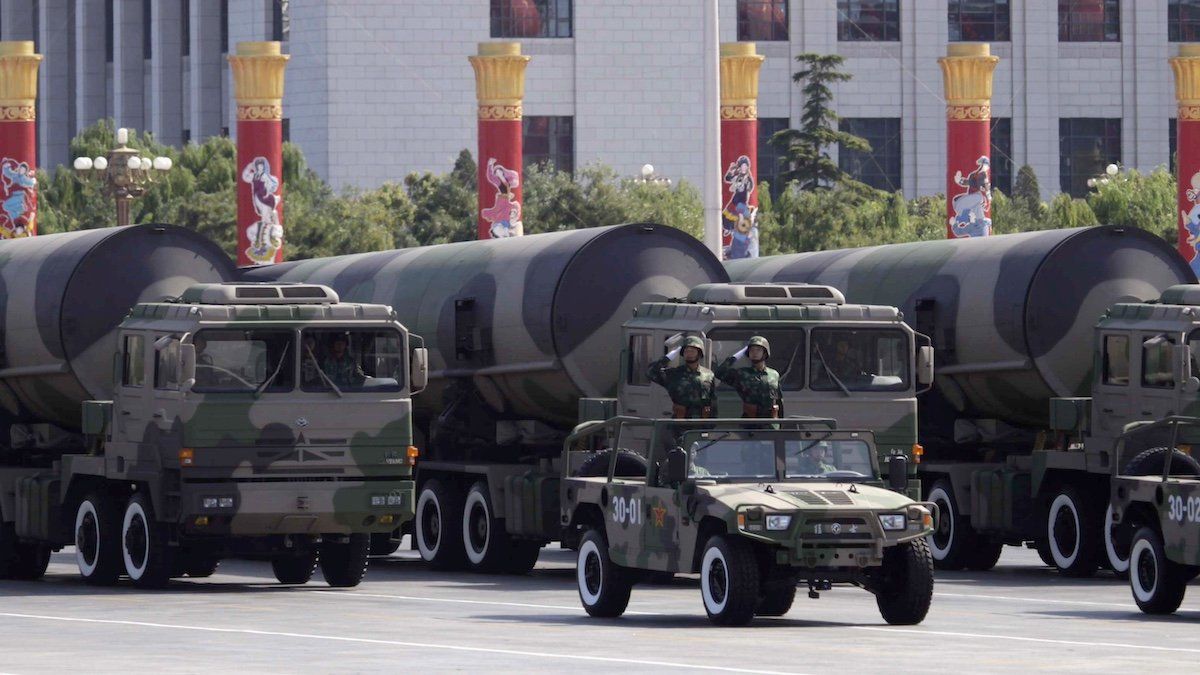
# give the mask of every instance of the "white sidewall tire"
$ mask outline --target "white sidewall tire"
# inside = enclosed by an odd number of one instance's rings
[[[581,545],[577,558],[577,583],[581,599],[586,607],[594,607],[600,600],[606,581],[603,560],[600,550],[594,541],[588,540]],[[586,579],[586,565],[589,556],[594,556],[600,573],[600,583],[596,593],[592,593],[588,587]]]
[[[485,497],[480,490],[473,488],[468,492],[463,511],[462,532],[464,547],[467,559],[474,565],[482,564],[488,553],[493,532],[491,513]],[[487,534],[484,540],[482,551],[475,551],[472,539],[472,515],[475,508],[481,508],[487,529]]]
[[[1131,549],[1130,560],[1130,575],[1131,589],[1136,599],[1143,603],[1151,602],[1157,587],[1161,582],[1160,578],[1161,570],[1157,556],[1151,543],[1145,539],[1137,539]],[[1155,573],[1154,585],[1148,589],[1142,588],[1140,576],[1137,572],[1136,562],[1141,555],[1149,555],[1153,561]]]
[[[417,504],[415,517],[416,521],[415,528],[417,546],[423,560],[431,562],[437,554],[442,545],[442,535],[445,526],[440,526],[439,535],[435,545],[431,548],[427,544],[423,525],[424,521],[424,509],[429,508],[435,509],[440,523],[444,523],[444,511],[434,492],[426,487],[422,489]]]
[[[147,569],[152,545],[152,539],[151,524],[140,502],[136,500],[130,500],[125,511],[121,532],[121,548],[126,572],[131,580],[138,581],[143,577]],[[128,531],[135,518],[140,518],[145,528],[146,535],[146,549],[140,565],[132,559],[125,543]]]
[[[949,535],[945,548],[939,547],[933,534],[927,537],[930,550],[935,560],[943,560],[949,555],[954,543],[957,513],[954,512],[954,505],[950,497],[940,485],[931,490],[927,500],[939,504],[939,526],[943,518],[949,527]]]
[[[1130,563],[1131,557],[1123,559],[1120,558],[1115,549],[1115,543],[1112,537],[1113,515],[1113,507],[1110,503],[1106,510],[1104,522],[1104,542],[1106,555],[1111,568],[1116,573],[1121,574],[1130,570]]]
[[[101,558],[101,550],[104,545],[111,545],[111,542],[103,542],[101,536],[102,529],[100,526],[99,517],[94,504],[89,500],[85,500],[80,503],[75,521],[76,540],[76,559],[79,572],[85,577],[89,577],[94,574]],[[90,512],[95,528],[96,550],[93,562],[88,564],[79,545],[78,532],[85,518]]]
[[[1053,501],[1048,511],[1047,528],[1047,536],[1051,555],[1059,569],[1066,569],[1074,564],[1079,555],[1082,535],[1081,526],[1078,507],[1067,494],[1059,494]],[[1066,556],[1059,550],[1058,543],[1054,533],[1055,525],[1059,512],[1065,508],[1074,520],[1075,530],[1075,539],[1071,556]]]
[[[729,579],[729,567],[728,562],[718,546],[713,545],[706,548],[702,561],[701,570],[701,583],[702,597],[706,608],[711,615],[718,615],[724,611],[729,601],[730,586]],[[725,596],[719,603],[713,598],[710,583],[713,564],[719,560],[722,564],[725,576]]]

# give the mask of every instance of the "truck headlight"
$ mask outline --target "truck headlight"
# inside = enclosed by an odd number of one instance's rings
[[[768,515],[766,518],[766,529],[769,531],[781,531],[789,528],[791,519],[791,515]]]
[[[370,505],[373,507],[383,507],[387,505],[387,495],[370,495]]]
[[[202,508],[207,509],[216,509],[220,508],[224,509],[233,508],[235,499],[231,496],[204,496],[202,499]]]
[[[884,530],[893,531],[905,529],[907,524],[904,514],[883,514],[879,516],[879,521]]]

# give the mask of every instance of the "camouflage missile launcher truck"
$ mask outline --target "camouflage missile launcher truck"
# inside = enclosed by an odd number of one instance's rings
[[[163,226],[140,226],[55,235],[0,243],[5,363],[0,375],[6,441],[0,450],[0,576],[35,579],[44,573],[51,551],[74,544],[79,571],[90,584],[107,585],[124,575],[140,586],[159,586],[175,576],[208,576],[224,555],[270,558],[281,582],[306,583],[319,562],[329,584],[356,586],[365,571],[367,535],[392,529],[412,513],[410,392],[421,385],[423,350],[414,348],[415,371],[409,375],[410,336],[387,307],[341,303],[333,292],[320,286],[232,284],[233,267],[218,247],[185,229]]]
[[[663,340],[684,330],[703,335],[712,328],[707,358],[725,357],[739,350],[752,331],[765,331],[778,346],[771,364],[800,382],[809,366],[808,331],[821,322],[877,343],[867,353],[882,360],[878,391],[821,390],[786,412],[845,417],[885,439],[885,453],[909,452],[915,440],[915,393],[920,371],[914,353],[919,340],[891,308],[840,306],[827,288],[823,297],[793,297],[786,287],[762,298],[722,285],[729,280],[719,261],[697,240],[672,228],[645,223],[283,263],[245,271],[246,279],[328,284],[345,299],[391,305],[405,324],[429,341],[429,389],[414,400],[418,445],[422,448],[413,535],[422,557],[436,567],[524,573],[534,565],[541,546],[561,536],[558,495],[562,441],[579,421],[625,414],[650,417],[672,414],[665,391],[644,381],[646,364],[668,352]],[[614,398],[580,414],[580,400],[619,396],[624,407]],[[722,395],[721,409],[739,408],[733,391]],[[379,552],[392,551],[393,543],[379,542]]]
[[[938,504],[942,516],[930,541],[935,564],[944,569],[987,569],[995,565],[1004,544],[1035,545],[1045,562],[1072,576],[1091,575],[1102,562],[1121,573],[1129,568],[1127,554],[1106,512],[1114,441],[1128,423],[1183,411],[1196,396],[1173,370],[1186,356],[1168,346],[1187,342],[1191,328],[1164,325],[1164,315],[1193,310],[1164,306],[1181,303],[1163,292],[1173,285],[1195,283],[1195,275],[1171,246],[1146,232],[1132,228],[1098,227],[997,236],[984,239],[927,242],[789,255],[726,263],[735,281],[828,283],[844,291],[848,300],[899,306],[918,332],[931,337],[939,366],[933,390],[920,398],[918,428],[925,455],[918,472],[928,500]]]
[[[618,417],[580,425],[564,444],[561,516],[569,543],[579,549],[576,574],[581,602],[591,616],[616,617],[625,611],[634,583],[656,574],[699,573],[702,601],[710,621],[719,625],[745,625],[756,616],[781,616],[791,608],[799,584],[807,585],[812,599],[836,583],[857,585],[875,594],[882,617],[891,624],[917,624],[925,618],[933,592],[933,566],[925,536],[932,532],[936,506],[917,503],[905,496],[905,458],[895,456],[890,488],[882,482],[871,432],[839,431],[831,420],[652,420]]]

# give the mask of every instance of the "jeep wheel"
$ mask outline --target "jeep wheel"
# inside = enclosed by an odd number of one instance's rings
[[[702,597],[707,615],[713,624],[727,626],[739,626],[748,624],[752,620],[759,601],[760,585],[758,564],[750,544],[745,540],[724,535],[716,535],[709,539],[705,546],[701,564],[701,585]]]
[[[306,584],[310,581],[315,571],[318,560],[318,554],[315,549],[298,553],[291,553],[275,557],[271,562],[274,575],[280,583],[301,585]]]
[[[400,548],[402,535],[400,533],[399,529],[388,533],[375,533],[371,534],[370,555],[378,557],[390,556]]]
[[[13,523],[4,523],[0,514],[0,579],[34,580],[39,579],[44,575],[49,563],[51,551],[49,547],[43,544],[22,542],[17,539]]]
[[[1070,577],[1087,577],[1095,574],[1102,551],[1102,518],[1092,499],[1075,485],[1065,485],[1052,500],[1047,511],[1047,535],[1051,557],[1062,575]]]
[[[1191,571],[1189,567],[1167,560],[1161,537],[1156,530],[1149,527],[1141,527],[1134,536],[1130,556],[1130,581],[1132,594],[1138,607],[1146,614],[1171,614],[1182,604]]]
[[[893,625],[914,625],[923,621],[930,607],[934,584],[934,565],[928,544],[923,538],[914,541],[886,548],[875,592],[878,607],[884,620]]]
[[[994,568],[1003,552],[1004,544],[1000,542],[993,542],[981,536],[976,538],[975,545],[966,558],[964,566],[967,570],[978,571],[987,571]]]
[[[786,615],[793,605],[797,590],[797,579],[791,578],[762,585],[761,596],[755,610],[755,616],[776,617]]]
[[[121,519],[112,499],[105,493],[97,491],[86,496],[79,505],[75,520],[75,540],[77,565],[81,575],[88,584],[100,586],[112,585],[117,582],[123,570],[121,547]]]
[[[348,540],[344,542],[333,542],[327,541],[321,545],[319,559],[320,568],[327,583],[332,587],[356,587],[362,582],[368,565],[370,542],[370,535],[365,533],[356,533],[348,536]]]
[[[937,504],[939,511],[936,530],[927,537],[935,566],[942,570],[960,570],[967,566],[975,547],[977,538],[967,519],[961,515],[957,507],[952,484],[949,479],[943,478],[935,481],[927,497],[928,501]]]
[[[135,585],[144,588],[160,588],[166,586],[174,569],[173,552],[168,543],[167,528],[155,519],[151,501],[144,491],[133,494],[127,503],[123,519],[121,532],[122,554],[126,573]]]
[[[461,528],[463,508],[463,496],[456,486],[438,479],[430,479],[423,484],[416,506],[414,531],[417,547],[423,559],[436,569],[447,570],[461,568],[466,562]]]
[[[589,529],[582,538],[578,551],[576,573],[579,596],[584,609],[590,616],[602,618],[612,618],[620,616],[625,612],[630,599],[632,586],[630,571],[613,563],[609,557],[607,543],[603,535],[595,529]]]
[[[210,556],[198,555],[191,555],[184,565],[184,571],[189,578],[207,578],[212,576],[218,568],[221,562],[220,558]]]

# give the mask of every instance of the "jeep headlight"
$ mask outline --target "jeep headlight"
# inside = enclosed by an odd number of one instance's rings
[[[879,516],[879,521],[884,530],[893,531],[904,530],[907,524],[904,514],[883,514]]]
[[[791,520],[791,515],[781,515],[778,514],[766,516],[766,529],[769,531],[781,531],[789,528]]]

